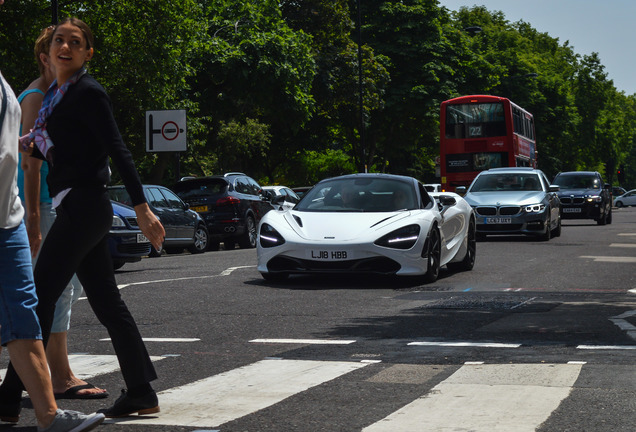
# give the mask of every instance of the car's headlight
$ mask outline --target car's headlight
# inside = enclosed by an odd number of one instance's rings
[[[543,204],[531,204],[533,205],[528,205],[524,206],[524,211],[528,213],[538,213],[543,212],[546,206]]]
[[[420,230],[420,225],[409,225],[394,231],[376,240],[374,244],[385,247],[399,249],[409,249],[415,245],[419,236]]]
[[[597,195],[591,195],[593,196],[588,196],[587,199],[588,202],[600,202],[602,201],[602,197]]]
[[[114,228],[125,228],[126,226],[126,225],[122,218],[116,215],[113,215],[113,219],[112,226]]]
[[[270,225],[266,223],[263,223],[260,230],[260,245],[265,248],[267,248],[279,246],[285,243],[285,241],[281,234]]]

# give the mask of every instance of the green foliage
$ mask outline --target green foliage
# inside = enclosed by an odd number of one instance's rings
[[[324,177],[365,170],[406,174],[434,183],[439,141],[439,104],[446,99],[467,94],[493,94],[508,97],[535,115],[540,167],[551,177],[561,170],[592,169],[602,171],[611,182],[618,166],[624,165],[628,186],[636,184],[636,95],[627,96],[614,87],[596,53],[581,57],[570,45],[533,28],[530,22],[507,22],[503,13],[476,6],[451,13],[435,0],[383,0],[374,2],[346,0],[255,0],[173,1],[88,0],[61,2],[60,16],[74,15],[86,21],[95,32],[96,52],[89,69],[110,93],[120,130],[132,151],[144,182],[172,184],[179,174],[208,175],[233,170],[246,171],[255,178],[290,186],[312,184]],[[0,10],[0,50],[2,73],[17,91],[27,86],[38,72],[31,48],[38,34],[51,20],[50,1],[10,0]],[[178,156],[166,153],[145,153],[145,110],[187,109],[188,151]],[[466,30],[478,26],[482,32]],[[361,18],[358,30],[358,4]]]

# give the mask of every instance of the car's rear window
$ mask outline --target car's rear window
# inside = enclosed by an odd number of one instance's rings
[[[182,199],[184,198],[202,196],[212,196],[221,194],[227,191],[228,183],[223,179],[199,179],[197,180],[189,180],[182,182],[176,184],[173,189]]]

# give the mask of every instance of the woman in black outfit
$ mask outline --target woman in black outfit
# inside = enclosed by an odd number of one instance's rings
[[[140,229],[158,250],[161,246],[165,233],[162,225],[148,207],[131,154],[125,145],[115,123],[109,98],[101,85],[86,73],[85,64],[93,55],[93,38],[90,28],[78,18],[67,18],[58,24],[53,33],[49,55],[56,74],[56,80],[45,96],[42,109],[33,131],[21,141],[26,152],[50,162],[50,170],[47,180],[57,217],[42,247],[34,273],[39,303],[37,309],[45,344],[49,337],[56,302],[74,273],[78,275],[93,311],[109,332],[127,388],[111,408],[100,410],[108,417],[122,417],[135,413],[142,414],[157,413],[159,409],[157,396],[150,384],[157,376],[135,322],[119,293],[107,242],[107,236],[112,223],[112,208],[106,186],[109,179],[109,156],[118,170],[133,201]],[[0,390],[0,410],[20,401],[22,386],[11,364]]]

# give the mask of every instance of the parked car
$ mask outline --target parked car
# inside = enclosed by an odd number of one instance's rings
[[[611,185],[604,183],[601,174],[597,172],[587,171],[572,171],[558,173],[553,182],[554,184],[559,186],[560,190],[558,193],[562,206],[562,217],[565,219],[594,219],[598,225],[604,225],[612,222],[612,217],[611,210],[612,206],[611,193]]]
[[[276,208],[281,207],[291,209],[300,201],[300,197],[291,189],[287,187],[283,186],[263,186],[262,188],[264,196],[269,199]],[[276,203],[272,202],[276,199]]]
[[[442,192],[442,188],[441,184],[424,184],[424,188],[428,191],[426,192]]]
[[[302,198],[308,191],[312,189],[313,186],[301,186],[299,187],[293,187],[292,189],[296,194],[299,198]]]
[[[189,179],[177,182],[173,188],[176,194],[194,210],[198,212],[206,223],[210,237],[210,249],[218,250],[220,241],[224,242],[225,249],[234,249],[237,243],[242,248],[254,248],[256,244],[256,227],[263,216],[273,207],[263,195],[261,186],[252,178],[242,173],[229,173],[221,175]]]
[[[162,248],[168,253],[181,253],[185,249],[194,254],[202,253],[207,250],[209,239],[208,231],[204,222],[197,212],[189,209],[188,205],[181,200],[176,194],[166,187],[155,185],[143,185],[143,191],[151,211],[156,215],[163,225],[166,233]],[[124,186],[110,186],[108,190],[111,199],[125,205],[132,205],[131,199]],[[156,251],[152,248],[150,256],[159,256],[161,251]]]
[[[561,234],[561,204],[557,194],[559,187],[549,183],[544,173],[536,169],[524,167],[513,167],[509,168],[495,168],[481,172],[473,181],[466,192],[464,187],[458,187],[458,194],[465,192],[464,199],[476,210],[476,225],[478,237],[484,238],[490,234],[515,234],[534,235],[546,241]]]
[[[475,222],[472,209],[459,195],[451,193],[433,197],[428,194],[421,183],[410,177],[385,174],[352,174],[320,181],[293,209],[267,212],[259,226],[259,239],[257,247],[258,270],[266,280],[284,280],[291,274],[345,273],[350,274],[376,274],[406,276],[422,276],[426,282],[436,281],[441,265],[456,270],[472,270],[475,260]]]
[[[626,193],[628,191],[622,187],[618,186],[612,186],[612,195],[613,197],[617,197]]]
[[[108,242],[114,268],[117,269],[121,268],[125,263],[136,262],[140,261],[143,256],[149,256],[151,249],[150,240],[146,238],[138,227],[136,213],[132,208],[111,200],[113,211],[113,222],[108,237]]]
[[[614,206],[619,208],[626,206],[636,206],[636,188],[627,192],[622,195],[618,196],[614,199]]]

